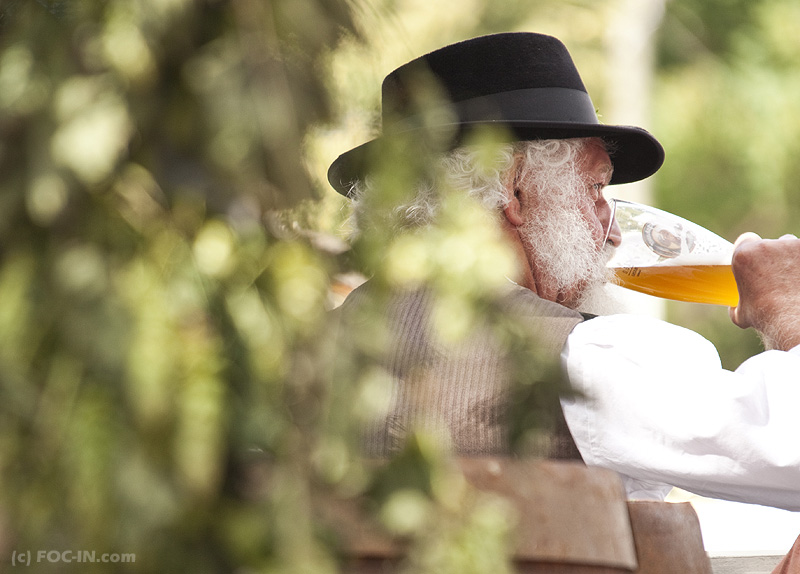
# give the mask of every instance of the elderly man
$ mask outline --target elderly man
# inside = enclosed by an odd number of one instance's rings
[[[504,307],[536,333],[543,350],[559,360],[579,398],[563,398],[563,421],[537,453],[552,457],[581,458],[588,464],[611,468],[625,477],[631,496],[653,498],[667,493],[670,484],[709,496],[800,510],[800,419],[796,413],[800,392],[800,239],[761,240],[752,234],[740,238],[732,261],[741,303],[730,311],[734,325],[757,328],[771,349],[746,361],[734,372],[722,369],[715,347],[694,332],[650,318],[610,313],[605,295],[607,251],[620,243],[619,231],[603,193],[606,186],[644,179],[660,168],[664,152],[655,138],[640,128],[599,124],[593,105],[564,45],[552,37],[525,32],[479,37],[434,51],[390,73],[383,85],[383,136],[338,157],[329,171],[330,184],[360,205],[382,191],[371,182],[367,160],[382,140],[412,133],[424,122],[454,135],[452,146],[439,160],[445,175],[420,181],[414,200],[397,211],[418,222],[433,222],[439,209],[432,188],[445,185],[471,195],[495,215],[502,234],[518,259],[519,272],[504,295]],[[381,309],[394,341],[384,363],[396,380],[388,413],[367,432],[367,451],[383,455],[399,447],[410,429],[418,425],[440,435],[462,454],[498,454],[508,451],[504,400],[512,377],[501,344],[484,331],[455,346],[439,345],[431,333],[432,298],[425,289],[395,294]],[[435,78],[446,101],[444,109],[427,116],[412,106],[419,78]],[[489,165],[468,136],[477,129],[501,126],[510,134]],[[352,293],[341,308],[345,322],[369,303],[373,289],[368,283]]]

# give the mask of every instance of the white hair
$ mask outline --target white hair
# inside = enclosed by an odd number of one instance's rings
[[[590,140],[586,138],[574,139],[524,141],[492,148],[489,154],[484,148],[462,147],[442,156],[439,161],[438,180],[421,182],[416,188],[412,200],[373,220],[368,224],[405,228],[428,225],[434,222],[441,207],[441,189],[447,187],[470,196],[498,216],[517,192],[524,195],[527,216],[518,231],[528,256],[536,262],[537,270],[548,286],[562,293],[574,293],[578,299],[559,301],[567,306],[597,313],[604,313],[618,309],[618,304],[605,287],[612,277],[605,264],[610,252],[597,249],[592,231],[581,209],[588,199],[586,182],[578,160]],[[373,191],[368,180],[354,187],[355,204],[354,217],[359,218],[362,211],[371,218],[370,206],[362,205]]]
[[[410,228],[428,225],[435,221],[441,206],[441,189],[446,188],[460,192],[474,199],[490,211],[497,212],[508,204],[511,199],[509,191],[509,180],[531,183],[530,188],[543,192],[552,190],[552,182],[563,176],[565,166],[572,165],[588,139],[553,139],[525,141],[499,145],[492,148],[461,147],[440,156],[438,166],[438,178],[418,181],[410,202],[394,207],[391,216],[392,225],[396,228]],[[356,232],[362,222],[368,219],[367,195],[375,193],[373,181],[368,177],[364,180],[355,182],[350,191],[353,209],[352,226]],[[519,163],[515,160],[519,157],[523,158]]]

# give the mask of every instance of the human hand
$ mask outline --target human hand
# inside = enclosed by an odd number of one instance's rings
[[[759,332],[767,348],[787,350],[800,344],[800,239],[793,235],[785,235],[776,240],[765,240],[753,233],[745,233],[737,239],[732,260],[732,265],[740,297],[738,306],[728,309],[732,322],[742,328],[752,327]]]

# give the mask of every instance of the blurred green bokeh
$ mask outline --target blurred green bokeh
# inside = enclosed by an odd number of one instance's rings
[[[658,34],[660,50],[658,73],[654,93],[654,128],[667,151],[667,161],[655,180],[657,201],[660,207],[682,214],[733,241],[741,232],[754,231],[765,237],[777,237],[800,229],[800,192],[797,157],[800,152],[800,110],[795,95],[800,87],[800,38],[788,31],[800,24],[800,7],[787,0],[729,1],[710,0],[702,2],[676,0],[667,4],[667,11]],[[669,318],[699,331],[717,344],[725,366],[732,369],[762,348],[754,332],[732,329],[725,310],[701,305],[670,304]]]
[[[441,228],[389,237],[382,228],[363,235],[352,251],[346,247],[347,203],[327,186],[324,172],[335,155],[375,134],[380,79],[393,67],[428,49],[481,33],[518,29],[552,32],[567,41],[601,110],[605,97],[596,63],[602,61],[603,34],[618,2],[460,1],[456,5],[382,0],[5,0],[0,3],[0,560],[7,565],[15,552],[65,550],[136,554],[135,564],[113,564],[113,571],[272,572],[328,572],[340,569],[335,530],[312,512],[317,496],[372,496],[385,527],[418,541],[407,568],[413,571],[504,571],[511,516],[502,503],[464,488],[442,454],[420,436],[394,464],[399,483],[362,465],[354,436],[358,421],[382,405],[387,377],[374,363],[382,351],[380,325],[353,337],[347,353],[335,350],[331,313],[343,274],[367,271],[387,288],[432,283],[443,315],[441,337],[455,339],[486,318],[510,341],[519,369],[519,445],[550,422],[541,412],[558,391],[556,378],[525,344],[517,326],[493,307],[493,281],[510,262],[475,206],[454,203]],[[792,97],[797,93],[800,13],[791,0],[672,2],[666,6],[659,31],[653,130],[666,146],[669,160],[655,180],[658,204],[730,237],[750,228],[768,236],[798,230],[797,156],[800,112]],[[758,349],[753,335],[731,328],[723,309],[670,306],[672,317],[705,333],[720,345],[728,367]],[[44,561],[30,566],[31,572],[110,571],[109,565]],[[332,389],[331,372],[341,375]]]
[[[369,269],[388,289],[442,274],[460,289],[438,285],[444,311],[474,318],[473,301],[486,298],[494,280],[484,272],[487,260],[502,273],[503,257],[478,209],[458,206],[435,238],[388,237],[380,230],[363,235],[364,247],[353,257],[333,230],[347,215],[326,218],[310,132],[332,125],[334,102],[327,85],[332,53],[340,43],[363,43],[351,4],[329,0],[239,1],[140,0],[80,1],[7,1],[0,12],[0,355],[0,560],[7,564],[31,551],[30,571],[52,571],[331,572],[341,565],[335,526],[314,514],[318,497],[351,497],[380,491],[374,511],[390,530],[419,541],[408,568],[465,571],[506,565],[505,539],[510,519],[505,507],[462,486],[454,490],[438,484],[458,479],[441,452],[420,440],[395,466],[397,476],[429,475],[438,486],[385,482],[363,467],[355,438],[358,422],[381,405],[387,375],[374,365],[383,349],[368,337],[357,337],[349,355],[334,349],[333,308],[338,274]],[[38,558],[40,553],[69,551],[136,557],[113,565]],[[444,320],[443,336],[458,338],[472,327]],[[465,261],[452,254],[466,248],[474,257]],[[335,361],[340,385],[330,386]],[[537,384],[535,368],[525,378]]]
[[[321,376],[327,363],[326,300],[336,258],[293,231],[276,213],[320,194],[300,153],[307,128],[332,118],[320,64],[342,34],[353,31],[350,7],[342,1],[117,1],[7,2],[2,5],[0,68],[0,333],[1,546],[2,562],[9,564],[13,552],[63,550],[136,555],[136,562],[113,566],[125,571],[331,570],[333,564],[309,516],[299,511],[308,500],[313,474],[308,470],[317,438]],[[262,480],[250,476],[252,460],[273,461],[274,487],[255,493]],[[87,571],[93,564],[32,564],[35,571]]]

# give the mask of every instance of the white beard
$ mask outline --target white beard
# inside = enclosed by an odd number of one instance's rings
[[[580,294],[577,302],[570,305],[578,310],[595,314],[609,314],[621,311],[622,304],[607,287],[613,275],[606,265],[613,248],[609,246],[605,251],[598,251],[588,223],[577,207],[579,201],[572,198],[551,198],[546,206],[518,229],[541,275],[551,287],[563,292],[577,289]]]
[[[583,292],[578,306],[576,310],[597,315],[609,315],[627,312],[626,304],[610,284],[606,284],[592,285]]]

